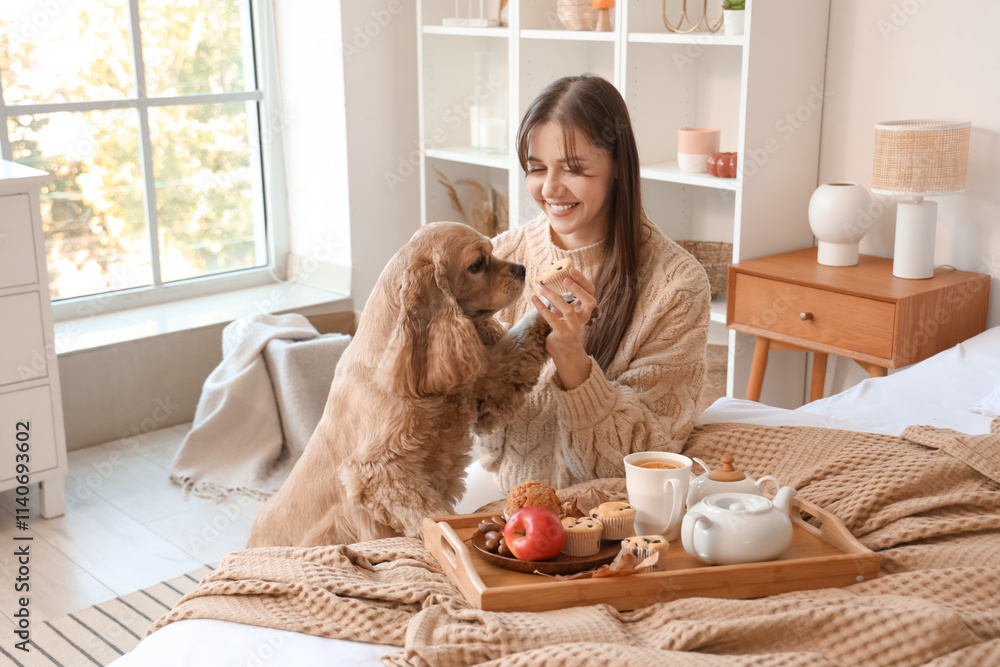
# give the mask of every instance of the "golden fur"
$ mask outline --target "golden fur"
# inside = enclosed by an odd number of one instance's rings
[[[471,462],[471,430],[490,432],[516,411],[537,379],[546,359],[545,338],[550,328],[534,309],[506,334],[492,315],[514,302],[523,292],[525,267],[493,258],[490,239],[461,223],[433,223],[421,228],[385,267],[365,308],[354,339],[340,359],[323,416],[299,461],[279,491],[263,505],[254,523],[248,546],[313,546],[370,540],[401,534],[420,537],[423,517],[449,514],[464,491],[465,468]]]

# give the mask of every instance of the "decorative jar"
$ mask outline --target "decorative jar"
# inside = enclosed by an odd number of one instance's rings
[[[708,173],[708,160],[712,154],[719,151],[720,137],[720,130],[715,128],[705,128],[689,127],[678,130],[678,165],[682,171],[690,173]]]
[[[870,201],[870,196],[866,188],[856,183],[848,182],[825,183],[816,189],[811,197],[808,208],[808,216],[810,227],[818,241],[818,249],[817,260],[819,264],[831,266],[852,266],[858,264],[859,244],[868,227],[868,218],[867,211]]]

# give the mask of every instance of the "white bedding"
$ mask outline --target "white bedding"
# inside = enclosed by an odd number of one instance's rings
[[[795,412],[842,417],[864,430],[897,434],[907,425],[922,424],[950,428],[970,434],[989,433],[990,416],[975,413],[970,410],[992,393],[1000,378],[1000,327],[996,327],[923,361],[882,378],[866,380],[846,391],[798,408]]]
[[[136,649],[112,663],[116,667],[228,667],[232,665],[280,666],[381,665],[380,656],[400,650],[395,646],[324,638],[315,636],[211,619],[191,619],[170,624],[143,640]]]
[[[996,327],[920,363],[884,377],[866,380],[849,390],[790,411],[739,399],[721,398],[702,414],[697,423],[748,422],[769,425],[814,426],[896,434],[912,423],[952,428],[969,434],[988,433],[991,417],[970,410],[992,394],[1000,383],[1000,327]],[[301,667],[328,665],[381,665],[380,657],[398,647],[321,638],[298,633],[267,629],[214,620],[184,620],[167,626],[140,643],[134,651],[112,663],[116,667],[216,667],[220,665],[294,665]],[[468,492],[457,508],[459,512],[468,512],[503,495],[489,474],[476,463],[469,467]]]

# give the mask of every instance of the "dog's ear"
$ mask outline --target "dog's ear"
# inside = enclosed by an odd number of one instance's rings
[[[485,349],[471,320],[464,315],[451,292],[440,257],[416,257],[404,271],[401,282],[399,315],[384,357],[377,370],[378,381],[398,393],[413,397],[444,393],[477,377],[484,362]]]

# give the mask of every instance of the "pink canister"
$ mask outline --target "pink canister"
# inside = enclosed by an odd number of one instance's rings
[[[708,159],[714,153],[719,152],[720,140],[720,130],[715,128],[681,128],[678,133],[678,164],[681,170],[690,173],[708,173]]]

